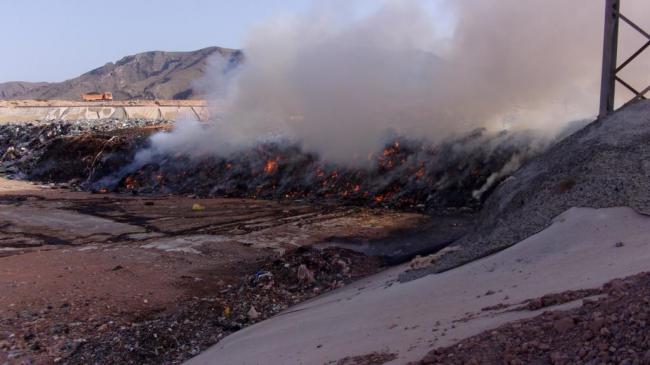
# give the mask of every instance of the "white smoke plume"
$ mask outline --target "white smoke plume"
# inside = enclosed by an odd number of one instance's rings
[[[480,127],[496,130],[505,128],[535,129],[548,136],[558,132],[568,121],[595,116],[597,109],[604,10],[604,0],[452,0],[443,1],[394,0],[385,2],[374,12],[359,18],[350,2],[334,2],[301,15],[274,19],[253,29],[244,48],[245,62],[236,71],[224,74],[225,60],[217,60],[201,85],[207,86],[216,113],[210,122],[181,121],[172,133],[154,136],[151,153],[225,154],[270,138],[285,138],[298,141],[308,150],[334,162],[361,163],[381,146],[387,135],[402,135],[436,141]],[[650,2],[639,0],[624,1],[624,11],[640,23],[650,24]],[[622,58],[639,41],[625,35],[620,42],[625,46]]]

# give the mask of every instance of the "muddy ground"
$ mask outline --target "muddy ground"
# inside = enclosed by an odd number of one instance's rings
[[[227,334],[282,311],[292,305],[375,272],[384,264],[381,258],[368,256],[338,247],[315,249],[312,245],[341,240],[366,245],[393,234],[431,225],[431,217],[377,208],[344,207],[302,203],[239,199],[199,199],[191,197],[154,197],[76,192],[54,185],[39,185],[0,178],[0,338],[0,363],[179,363],[211,345]]]

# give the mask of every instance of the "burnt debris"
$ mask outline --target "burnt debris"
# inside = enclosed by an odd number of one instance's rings
[[[168,126],[164,121],[82,122],[66,122],[0,125],[0,171],[13,177],[52,183],[66,183],[81,189],[103,192],[111,191],[138,194],[180,194],[204,197],[238,197],[272,199],[294,199],[378,206],[434,212],[451,212],[459,210],[476,210],[492,188],[527,160],[543,149],[546,143],[525,132],[505,132],[493,134],[480,130],[436,144],[397,137],[389,141],[379,153],[369,156],[365,167],[345,167],[322,161],[316,154],[303,150],[299,144],[288,142],[270,142],[223,157],[211,155],[196,158],[180,154],[153,155],[146,163],[134,163],[136,153],[148,145],[148,136]]]

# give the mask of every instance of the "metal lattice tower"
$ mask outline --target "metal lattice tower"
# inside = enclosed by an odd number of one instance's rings
[[[632,92],[635,96],[624,105],[642,99],[646,99],[645,95],[650,91],[650,86],[640,91],[636,89],[630,84],[619,77],[618,74],[650,46],[650,34],[622,14],[620,10],[621,0],[606,0],[605,24],[603,54],[603,64],[601,84],[600,111],[600,116],[606,116],[615,110],[615,88],[617,82]],[[617,65],[619,30],[619,24],[621,20],[648,39],[645,44],[619,65]]]

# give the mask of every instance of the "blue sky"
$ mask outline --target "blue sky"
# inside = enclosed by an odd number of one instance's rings
[[[2,35],[0,65],[0,82],[11,81],[62,81],[127,55],[150,50],[187,51],[215,45],[236,48],[242,47],[247,32],[252,26],[274,16],[301,13],[324,0],[100,0],[18,0],[4,2],[0,16],[0,31]],[[382,2],[375,0],[346,0],[358,2],[360,12],[370,11]]]

